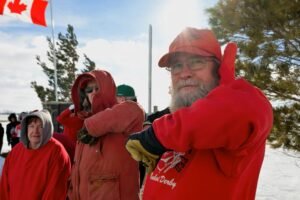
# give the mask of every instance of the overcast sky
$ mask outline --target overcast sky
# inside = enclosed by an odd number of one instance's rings
[[[79,42],[78,52],[81,57],[77,67],[81,69],[82,65],[83,52],[96,63],[97,68],[109,71],[112,75],[117,85],[122,84],[128,84],[134,87],[139,102],[148,112],[148,36],[149,24],[152,25],[153,38],[152,65],[152,106],[156,104],[160,110],[169,105],[168,87],[170,83],[170,77],[168,72],[157,65],[159,59],[168,49],[169,44],[179,32],[188,26],[203,28],[209,28],[207,15],[204,9],[214,6],[217,1],[183,0],[120,0],[116,1],[108,0],[53,0],[53,8],[56,37],[59,32],[65,33],[67,24],[73,25]],[[40,66],[36,64],[35,56],[40,55],[45,62],[48,48],[46,37],[51,35],[50,12],[50,3],[46,11],[48,27],[43,27],[20,21],[11,17],[0,15],[0,102],[0,112],[9,110],[16,112],[27,111],[43,108],[34,90],[30,86],[30,81],[36,81],[40,84],[47,84],[47,78],[43,73]]]

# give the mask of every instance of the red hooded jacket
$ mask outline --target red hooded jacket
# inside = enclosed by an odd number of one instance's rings
[[[99,137],[98,142],[93,145],[85,144],[78,142],[76,147],[74,163],[71,176],[71,184],[68,195],[70,199],[75,200],[95,199],[100,200],[116,199],[129,200],[133,200],[138,199],[139,187],[139,178],[138,163],[133,160],[125,148],[125,144],[128,134],[142,130],[142,126],[144,119],[144,113],[140,106],[133,102],[128,101],[123,103],[117,104],[116,99],[116,89],[115,84],[111,76],[108,72],[100,70],[96,70],[89,73],[84,73],[77,78],[72,89],[72,96],[75,107],[75,113],[81,113],[80,106],[79,92],[84,86],[88,80],[95,79],[99,88],[93,99],[92,106],[92,113],[84,116],[88,116],[84,121],[85,126],[91,136]]]

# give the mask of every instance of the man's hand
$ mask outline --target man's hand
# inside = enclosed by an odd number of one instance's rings
[[[126,148],[127,150],[131,155],[133,159],[139,162],[142,162],[145,167],[148,174],[152,172],[155,168],[160,156],[167,150],[160,144],[155,135],[152,127],[150,127],[150,128],[129,136],[129,138],[126,144]]]

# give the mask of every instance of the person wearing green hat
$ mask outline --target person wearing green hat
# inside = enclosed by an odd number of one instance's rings
[[[131,86],[124,84],[117,86],[117,101],[120,102],[118,103],[123,102],[127,100],[130,100],[136,102],[137,102],[137,98],[136,98],[134,89]]]
[[[129,100],[136,102],[137,102],[137,98],[136,98],[134,89],[130,86],[125,84],[120,84],[122,85],[117,86],[117,95],[116,93],[118,103],[121,103],[126,101]],[[140,186],[141,188],[143,184],[146,171],[146,170],[142,163],[139,164],[140,180]]]

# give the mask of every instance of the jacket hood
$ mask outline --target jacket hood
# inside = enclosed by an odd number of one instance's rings
[[[80,95],[82,95],[82,92],[86,85],[90,80],[94,80],[96,81],[99,88],[99,89],[96,93],[93,99],[93,102],[91,102],[91,113],[94,114],[103,110],[107,108],[110,108],[117,103],[116,96],[116,86],[114,81],[110,73],[106,71],[102,70],[93,70],[93,71],[85,73],[82,74],[77,77],[71,91],[72,98],[75,108],[75,113],[82,111],[80,107]]]
[[[42,111],[37,111],[30,113],[22,119],[21,126],[21,135],[20,140],[24,145],[27,149],[28,147],[29,141],[27,135],[28,119],[31,117],[37,117],[42,121],[43,129],[40,143],[38,147],[39,148],[43,146],[49,141],[53,134],[53,132],[54,130],[52,121],[51,116],[48,110],[40,110]]]

